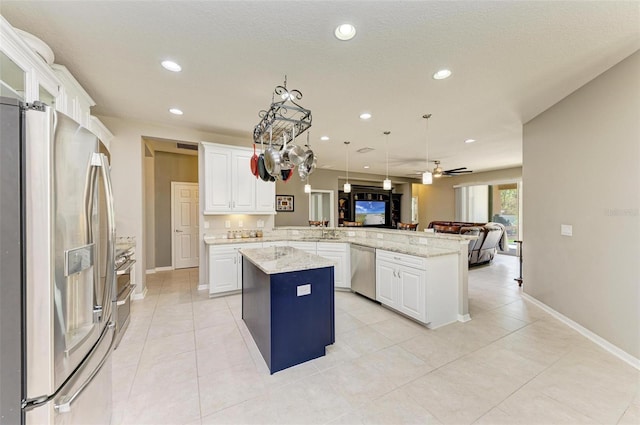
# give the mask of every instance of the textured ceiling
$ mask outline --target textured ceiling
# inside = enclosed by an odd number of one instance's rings
[[[522,165],[522,124],[640,48],[640,2],[461,2],[333,2],[217,1],[135,2],[131,1],[17,2],[2,0],[0,12],[14,26],[42,38],[54,51],[57,63],[67,66],[97,103],[92,113],[247,136],[248,142],[259,110],[269,107],[273,89],[288,75],[288,87],[303,92],[302,105],[312,110],[311,145],[320,157],[319,165],[345,169],[345,140],[351,140],[350,171],[359,171],[367,163],[374,173],[385,174],[385,130],[389,130],[389,174],[402,176],[425,168],[425,140],[429,140],[429,159],[441,159],[444,169],[465,166],[478,171]],[[333,36],[333,29],[342,22],[353,22],[359,32],[351,42],[340,42]],[[159,62],[168,57],[182,64],[183,72],[176,74],[161,69]],[[453,76],[441,82],[430,76],[440,68],[451,68]],[[173,106],[181,108],[185,115],[176,118],[166,111]],[[374,118],[365,122],[358,118],[363,111],[371,112]],[[354,151],[367,145],[376,149],[364,155]],[[423,113],[433,113],[427,134]],[[475,144],[463,144],[466,138],[478,139]],[[323,134],[332,138],[327,142],[318,141]]]

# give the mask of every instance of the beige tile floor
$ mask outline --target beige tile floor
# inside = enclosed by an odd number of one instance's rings
[[[113,358],[114,404],[113,424],[334,424],[640,424],[640,372],[613,356],[525,300],[513,278],[518,274],[515,257],[498,256],[493,265],[470,270],[469,286],[471,321],[429,330],[355,294],[336,292],[336,343],[328,348],[326,356],[271,375],[241,319],[241,295],[210,299],[205,291],[197,291],[198,269],[191,269],[147,275],[148,297],[134,303],[131,324]]]

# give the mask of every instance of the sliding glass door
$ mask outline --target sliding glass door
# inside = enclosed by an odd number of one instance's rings
[[[521,240],[521,218],[520,214],[521,208],[521,182],[501,182],[493,184],[477,185],[455,187],[455,193],[456,221],[482,223],[491,221],[503,224],[506,230],[509,248],[507,252],[498,252],[505,254],[516,255],[516,240]]]

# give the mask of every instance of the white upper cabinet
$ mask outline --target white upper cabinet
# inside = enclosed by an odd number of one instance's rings
[[[70,117],[80,124],[87,128],[102,140],[107,147],[113,136],[105,126],[95,117],[91,116],[90,108],[96,104],[65,66],[54,64],[54,54],[45,42],[30,34],[13,27],[0,15],[0,95],[15,98],[28,103],[39,101],[52,107]]]
[[[202,142],[204,177],[203,187],[204,196],[203,214],[275,214],[275,183],[260,181],[251,173],[250,161],[253,154],[252,150],[224,145]]]
[[[96,104],[93,100],[82,87],[64,65],[54,64],[51,67],[62,84],[60,90],[56,103],[56,109],[61,112],[70,117],[83,126],[88,128],[90,119],[90,108]]]

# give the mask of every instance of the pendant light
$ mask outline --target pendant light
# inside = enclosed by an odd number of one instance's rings
[[[346,182],[343,186],[343,192],[346,193],[350,193],[351,191],[351,186],[349,182],[349,146],[350,142],[345,140],[344,144],[345,144],[347,148],[346,159]]]
[[[426,121],[426,162],[427,166],[426,170],[422,175],[422,184],[429,185],[427,184],[432,184],[433,180],[433,176],[431,172],[430,172],[428,168],[429,167],[428,152],[429,154],[428,145],[428,119],[433,115],[431,114],[427,114],[423,115],[423,117]]]
[[[311,192],[311,186],[309,183],[308,175],[306,179],[306,184],[304,186],[304,193],[310,194]]]
[[[384,133],[386,137],[386,178],[383,182],[383,189],[386,190],[391,190],[392,186],[391,181],[388,176],[388,168],[389,162],[388,155],[389,151],[388,146],[388,137],[390,133],[390,131],[385,131]]]

